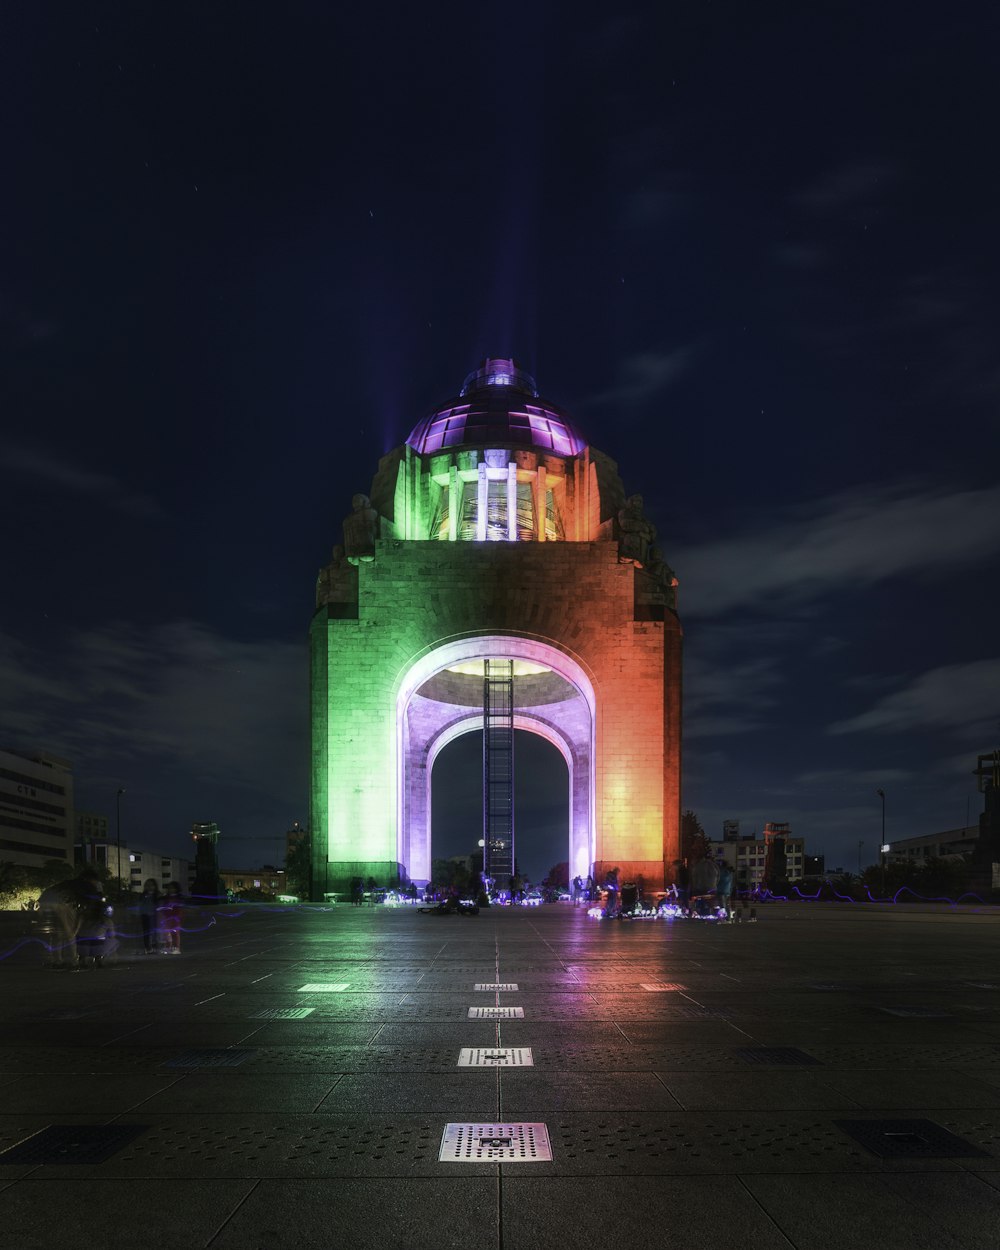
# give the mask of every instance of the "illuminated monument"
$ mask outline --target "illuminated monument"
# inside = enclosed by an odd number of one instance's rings
[[[489,359],[467,379],[460,395],[418,423],[404,444],[381,459],[369,496],[355,495],[342,542],[319,575],[311,634],[312,764],[311,815],[314,895],[346,889],[352,877],[427,882],[432,857],[431,790],[434,760],[460,734],[483,729],[486,694],[486,841],[492,872],[502,879],[510,870],[509,798],[513,728],[541,734],[561,751],[568,769],[568,853],[570,874],[599,879],[616,866],[623,881],[642,874],[648,886],[659,886],[679,851],[681,630],[675,609],[675,579],[656,548],[639,496],[626,497],[614,461],[587,444],[564,413],[538,396],[534,381],[510,359]]]

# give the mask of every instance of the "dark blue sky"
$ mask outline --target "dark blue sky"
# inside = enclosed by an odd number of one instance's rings
[[[891,838],[957,826],[978,810],[970,769],[998,737],[997,561],[1000,533],[995,7],[989,5],[733,4],[386,6],[345,13],[338,4],[52,4],[33,0],[0,13],[5,144],[0,324],[5,589],[0,618],[3,744],[53,749],[74,761],[80,805],[112,812],[117,785],[127,787],[127,832],[136,842],[180,851],[192,820],[216,819],[230,840],[222,858],[246,863],[278,853],[274,835],[306,813],[305,637],[316,574],[378,460],[486,354],[517,354],[644,498],[678,578],[687,643],[685,801],[716,835],[723,819],[786,820],[834,865],[875,858],[883,787]],[[561,855],[556,834],[527,860],[539,872]]]

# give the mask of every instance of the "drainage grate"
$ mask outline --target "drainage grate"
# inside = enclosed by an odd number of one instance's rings
[[[308,983],[299,987],[299,992],[314,992],[318,993],[327,992],[342,992],[348,989],[350,983],[342,982],[334,983]]]
[[[521,1007],[469,1007],[467,1019],[524,1019],[524,1009]]]
[[[882,1158],[939,1158],[992,1157],[986,1152],[929,1120],[921,1119],[902,1120],[834,1120],[834,1124],[870,1152]]]
[[[876,1009],[882,1012],[904,1018],[948,1019],[953,1018],[950,1013],[929,1007],[913,1006],[915,1007],[880,1007]]]
[[[438,1162],[530,1162],[551,1161],[552,1155],[547,1128],[544,1123],[499,1123],[447,1124],[442,1137]]]
[[[461,1048],[457,1066],[533,1066],[533,1056],[531,1047],[496,1047],[492,1048]]]
[[[104,1162],[149,1128],[145,1125],[51,1125],[0,1154],[0,1164],[91,1164]]]
[[[802,1066],[811,1065],[819,1065],[821,1061],[801,1050],[793,1047],[748,1047],[736,1049],[736,1054],[746,1062],[757,1065]]]
[[[216,1048],[186,1050],[170,1061],[165,1061],[161,1066],[171,1068],[228,1067],[238,1066],[258,1052],[254,1049]]]
[[[506,983],[477,983],[473,986],[475,991],[491,991],[514,992],[518,991],[518,983],[512,982]]]
[[[303,1019],[313,1012],[314,1008],[268,1008],[252,1013],[249,1018],[254,1019]]]
[[[641,988],[646,991],[651,992],[660,992],[683,991],[686,987],[678,983],[662,982],[664,983],[641,983]]]

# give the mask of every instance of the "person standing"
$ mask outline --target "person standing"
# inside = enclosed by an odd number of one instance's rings
[[[161,897],[158,885],[155,879],[149,878],[144,884],[143,892],[139,900],[139,912],[142,930],[144,950],[146,954],[155,953],[158,948],[159,920],[159,910],[161,902]]]
[[[690,886],[691,900],[699,916],[707,914],[708,908],[707,898],[714,902],[718,885],[719,867],[712,856],[704,856],[695,860],[691,870]]]
[[[673,885],[676,904],[679,911],[686,915],[690,913],[690,870],[688,866],[688,860],[674,860],[674,880]]]
[[[167,887],[158,909],[161,920],[161,929],[164,944],[163,949],[165,954],[180,954],[181,917],[183,901],[179,883],[172,881]]]
[[[39,899],[42,926],[49,936],[48,948],[52,967],[61,970],[71,970],[79,967],[76,943],[81,921],[80,903],[84,889],[82,878],[86,874],[88,882],[87,888],[91,888],[89,869],[79,876],[63,881],[45,889]]]
[[[97,872],[84,870],[73,884],[76,888],[79,923],[76,936],[77,961],[80,969],[86,968],[88,958],[94,968],[102,968],[112,909],[103,892],[103,885]]]
[[[717,900],[719,908],[724,912],[724,917],[727,921],[731,919],[731,901],[734,884],[734,871],[726,860],[719,858],[719,874],[717,888]]]

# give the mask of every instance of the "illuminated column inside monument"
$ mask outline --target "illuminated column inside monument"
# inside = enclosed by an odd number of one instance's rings
[[[344,889],[352,876],[427,878],[432,852],[430,793],[435,756],[443,743],[482,719],[483,661],[503,658],[528,669],[514,681],[513,723],[553,740],[568,763],[568,855],[574,875],[618,865],[625,877],[641,873],[650,886],[661,881],[679,848],[680,629],[674,606],[675,580],[657,550],[638,495],[627,499],[613,462],[582,439],[564,413],[539,397],[533,381],[511,360],[491,360],[468,378],[461,394],[417,424],[406,443],[382,458],[368,497],[358,495],[344,524],[344,540],[320,573],[311,636],[313,878],[318,892]]]

